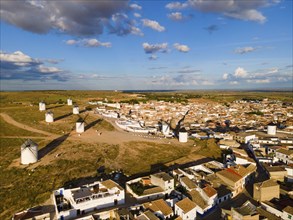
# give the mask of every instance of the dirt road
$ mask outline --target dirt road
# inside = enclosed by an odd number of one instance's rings
[[[26,130],[37,133],[42,134],[49,136],[57,136],[53,134],[48,132],[36,129],[24,124],[20,123],[16,121],[8,115],[4,113],[0,113],[1,117],[8,123],[20,128]]]

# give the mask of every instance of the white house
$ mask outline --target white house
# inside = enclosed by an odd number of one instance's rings
[[[197,207],[195,203],[190,200],[190,199],[186,197],[182,200],[176,203],[175,206],[175,214],[181,217],[182,219],[183,220],[195,220],[196,218],[197,211]]]
[[[167,193],[172,193],[170,192],[174,190],[174,180],[171,176],[164,172],[159,172],[161,173],[152,174],[151,177],[151,181],[153,185],[155,185],[159,186]]]
[[[283,162],[287,164],[292,164],[293,162],[293,150],[291,149],[279,149],[276,151],[276,155],[275,155],[278,160]]]
[[[99,209],[113,206],[125,203],[125,190],[112,180],[107,180],[102,182],[95,182],[92,184],[86,185],[78,188],[68,189],[61,188],[53,192],[53,199],[55,207],[56,213],[56,218],[59,220],[64,220],[76,218],[80,215]]]

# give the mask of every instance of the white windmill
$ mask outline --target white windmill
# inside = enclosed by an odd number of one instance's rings
[[[67,101],[68,106],[71,106],[73,103],[72,99],[68,98]]]
[[[45,111],[46,110],[46,106],[45,102],[41,101],[39,104],[39,111]]]
[[[168,123],[164,122],[162,124],[162,132],[164,135],[168,135],[170,132],[170,127]]]
[[[179,142],[184,143],[186,143],[188,139],[188,134],[185,128],[181,128],[179,131]]]
[[[25,141],[24,142],[21,146],[21,164],[27,164],[34,163],[38,161],[38,144],[37,144],[30,139],[29,139]]]
[[[85,119],[86,119],[88,115],[86,115],[85,118],[83,118],[79,116],[79,118],[77,122],[76,123],[76,132],[79,133],[83,133],[85,128]]]
[[[76,104],[73,108],[73,114],[79,114],[79,108]]]
[[[45,121],[49,123],[55,122],[54,121],[53,112],[49,111],[45,113]]]

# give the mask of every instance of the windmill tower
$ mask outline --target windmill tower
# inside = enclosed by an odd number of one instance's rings
[[[21,164],[27,164],[34,163],[38,161],[38,145],[30,139],[29,139],[25,141],[24,142],[21,146]]]
[[[49,111],[45,114],[45,121],[49,123],[55,122],[54,121],[53,112]]]
[[[76,104],[73,108],[73,114],[79,114],[79,108]]]
[[[83,133],[84,132],[85,124],[85,119],[86,119],[88,115],[86,115],[85,118],[79,117],[78,121],[76,123],[76,132],[79,133]]]
[[[46,110],[46,106],[45,102],[41,101],[39,104],[39,111],[45,111]]]
[[[72,99],[68,98],[67,101],[68,106],[72,106],[73,102]]]
[[[168,123],[164,122],[162,124],[162,132],[164,135],[168,135],[170,132],[170,127]]]
[[[186,143],[188,139],[188,134],[185,128],[183,127],[184,128],[180,128],[179,133],[179,142],[184,143]]]

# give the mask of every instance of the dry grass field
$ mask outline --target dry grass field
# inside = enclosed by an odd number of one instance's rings
[[[72,91],[43,91],[41,92],[0,92],[0,199],[0,219],[10,219],[13,213],[42,203],[48,200],[53,189],[67,185],[71,181],[85,177],[93,177],[97,175],[97,169],[103,165],[106,169],[106,173],[115,170],[122,170],[128,175],[149,171],[158,164],[167,165],[190,162],[205,157],[220,159],[222,153],[213,140],[205,141],[190,140],[184,145],[173,139],[154,139],[137,136],[120,130],[114,127],[112,122],[90,112],[81,112],[81,117],[86,117],[86,131],[80,137],[75,131],[75,123],[79,116],[72,115],[72,106],[67,106],[66,101],[69,96],[79,105],[81,110],[88,106],[87,101],[92,100],[102,100],[107,99],[111,101],[132,100],[142,94],[129,94],[120,92]],[[25,138],[30,138],[38,143],[40,160],[34,164],[25,166],[20,164],[20,145]],[[202,93],[197,94],[185,92],[177,97],[177,101],[188,98],[201,101],[226,101],[245,96],[237,94],[224,94],[212,93],[208,94]],[[46,102],[48,107],[54,114],[55,122],[51,124],[45,123],[45,112],[38,111],[38,104],[42,99]],[[173,94],[162,93],[165,98],[171,98]],[[142,98],[147,100],[155,95],[146,95]],[[287,100],[289,96],[281,93],[283,100]],[[265,97],[262,93],[260,97]]]

